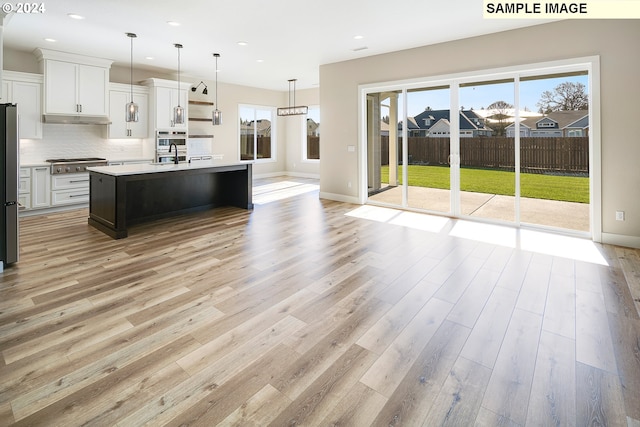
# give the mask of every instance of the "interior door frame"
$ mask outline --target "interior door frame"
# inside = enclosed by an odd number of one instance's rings
[[[390,91],[402,91],[404,96],[403,123],[403,154],[406,155],[407,127],[406,90],[448,85],[451,93],[450,111],[459,111],[459,86],[462,84],[511,78],[515,79],[515,88],[514,100],[519,106],[519,92],[518,87],[520,79],[524,77],[533,77],[565,72],[588,71],[589,113],[589,166],[590,188],[590,230],[589,237],[596,242],[602,242],[602,204],[601,161],[600,63],[599,55],[569,59],[452,74],[358,85],[359,101],[358,151],[359,183],[358,200],[360,204],[365,204],[368,198],[367,183],[367,136],[366,119],[368,94]],[[452,217],[460,217],[459,121],[457,115],[453,113],[450,117],[451,128],[450,133],[451,140],[450,151],[451,156],[450,179],[451,194],[450,199]],[[519,124],[516,124],[516,212],[515,225],[520,227],[519,199],[520,195],[519,174]],[[403,207],[406,208],[406,168],[403,168]],[[534,228],[548,229],[551,227],[535,226]],[[585,233],[574,233],[581,235]]]

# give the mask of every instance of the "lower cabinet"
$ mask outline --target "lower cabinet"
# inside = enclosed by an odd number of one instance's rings
[[[39,209],[52,208],[76,205],[87,205],[90,200],[90,181],[88,172],[55,175],[50,174],[50,166],[30,166],[20,167],[18,200],[21,210],[29,210],[34,211]],[[126,160],[122,161],[109,162],[110,165],[119,164],[137,164],[150,163],[150,160]]]
[[[51,189],[50,166],[43,166],[41,167],[35,167],[31,168],[31,209],[51,207]]]
[[[84,203],[88,203],[89,199],[89,172],[83,173],[68,174],[56,176],[52,176],[51,195],[51,204],[54,206]]]
[[[19,182],[18,195],[19,209],[22,210],[31,208],[31,168],[19,168]]]

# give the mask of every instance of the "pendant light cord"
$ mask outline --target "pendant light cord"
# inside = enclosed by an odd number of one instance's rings
[[[180,108],[180,49],[181,45],[177,44],[176,43],[176,47],[178,51],[178,105]]]
[[[131,48],[130,69],[130,89],[131,103],[133,103],[134,102],[133,97],[133,36],[130,36]]]
[[[296,104],[295,102],[295,98],[296,82],[297,79],[290,79],[289,81],[288,79],[289,85],[289,94],[288,98],[289,108],[291,108],[292,107],[291,102],[292,97],[291,94],[291,84],[293,81],[293,104],[294,108]]]
[[[219,107],[218,106],[217,100],[218,88],[218,75],[217,77],[218,71],[218,56],[220,55],[216,55],[216,71],[215,69],[216,74],[215,87],[216,92],[215,99],[215,108]]]

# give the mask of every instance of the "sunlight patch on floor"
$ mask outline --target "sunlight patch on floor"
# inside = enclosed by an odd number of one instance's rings
[[[401,211],[394,209],[368,205],[364,205],[349,212],[345,215],[379,222],[383,222],[436,233],[440,232],[450,220],[446,217],[442,217],[405,211]]]
[[[530,230],[520,230],[521,241],[520,246],[523,250],[535,252],[544,253],[555,256],[569,258],[580,261],[609,266],[608,262],[602,255],[597,246],[593,241],[574,237],[559,235]]]
[[[464,238],[507,247],[516,248],[527,251],[567,258],[608,266],[607,262],[593,241],[582,238],[531,230],[514,228],[491,224],[477,223],[458,219],[449,234],[456,237]]]
[[[306,184],[290,181],[281,181],[279,182],[254,186],[253,191],[253,204],[260,205],[276,201],[319,190],[319,185],[315,184]]]
[[[597,244],[588,239],[538,231],[522,229],[499,225],[462,220],[453,220],[449,218],[388,208],[369,205],[364,205],[345,213],[346,216],[386,223],[436,233],[443,231],[447,225],[452,225],[448,234],[451,236],[533,252],[572,259],[607,266],[607,262],[599,250]]]

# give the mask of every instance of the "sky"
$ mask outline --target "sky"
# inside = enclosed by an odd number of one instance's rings
[[[460,88],[460,105],[467,109],[482,109],[496,101],[504,101],[514,105],[514,83],[503,83],[502,84],[482,85]],[[520,105],[522,110],[526,107],[529,111],[538,112],[538,103],[542,93],[546,90],[552,91],[559,84],[566,81],[583,83],[588,90],[588,75],[561,77],[526,81],[520,83]],[[449,109],[450,95],[449,89],[438,89],[408,93],[408,116],[414,116],[424,111],[427,105],[434,110]],[[383,115],[389,114],[383,111]]]

